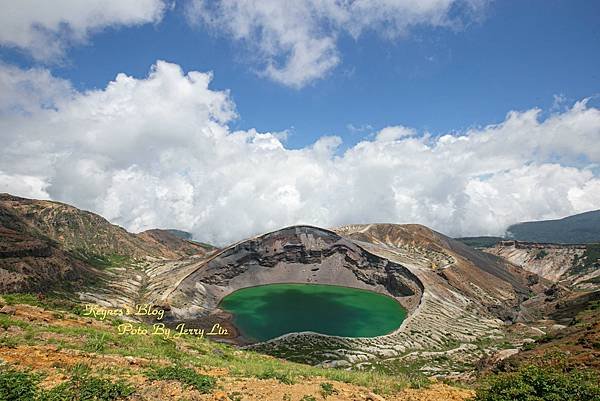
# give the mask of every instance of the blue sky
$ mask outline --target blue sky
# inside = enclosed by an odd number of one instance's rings
[[[0,51],[2,61],[26,67],[47,64],[54,75],[68,79],[79,89],[102,88],[120,72],[141,78],[147,75],[149,67],[159,59],[179,64],[184,70],[213,71],[213,89],[229,89],[240,117],[230,125],[236,129],[255,128],[260,131],[290,130],[287,147],[298,148],[310,144],[323,135],[341,135],[347,147],[370,133],[389,125],[401,124],[437,135],[500,122],[510,110],[523,110],[538,107],[548,111],[552,108],[555,95],[563,95],[568,102],[599,95],[600,84],[600,3],[593,1],[538,1],[499,1],[488,4],[480,18],[457,31],[432,27],[416,27],[404,38],[385,40],[372,31],[356,39],[342,32],[338,45],[342,59],[339,65],[319,79],[300,89],[291,88],[257,75],[256,68],[244,53],[244,46],[201,25],[190,26],[184,15],[185,2],[166,12],[161,22],[133,27],[110,28],[90,36],[89,43],[69,48],[63,60],[47,63],[40,63],[21,51],[4,47]],[[356,128],[373,127],[364,131],[351,130],[350,125]]]
[[[118,0],[24,0],[7,4],[0,18],[0,192],[61,201],[98,213],[134,232],[157,227],[190,230],[196,239],[221,245],[286,225],[309,224],[326,227],[357,223],[420,223],[450,235],[502,235],[508,225],[518,222],[561,217],[600,208],[600,3],[596,1],[384,0],[325,1],[241,0],[140,0],[133,2]]]

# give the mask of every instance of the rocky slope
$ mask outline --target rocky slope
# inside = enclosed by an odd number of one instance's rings
[[[525,322],[530,322],[531,337],[523,347],[493,354],[479,362],[482,370],[511,371],[520,367],[534,364],[547,368],[552,366],[568,370],[582,368],[600,369],[597,362],[600,348],[600,255],[600,244],[561,244],[526,242],[510,240],[499,241],[495,246],[482,249],[488,253],[497,255],[519,266],[526,271],[533,272],[553,283],[548,289],[521,304],[521,316]],[[509,328],[515,330],[524,329],[524,326],[515,325]],[[541,330],[537,336],[534,330]]]
[[[7,194],[0,194],[0,292],[44,291],[59,286],[64,289],[91,285],[95,292],[106,292],[113,296],[112,287],[129,288],[127,283],[129,276],[140,277],[140,273],[132,274],[131,264],[147,264],[152,261],[178,259],[194,255],[200,257],[212,253],[212,248],[179,237],[167,230],[150,230],[140,234],[132,234],[97,215],[57,202],[33,200],[17,197]],[[107,267],[122,270],[123,274],[107,271]]]
[[[507,350],[511,353],[506,353],[503,358],[501,352],[493,354],[479,362],[478,367],[483,373],[514,371],[524,366],[537,365],[546,368],[557,368],[565,370],[582,369],[590,369],[600,373],[600,291],[581,294],[571,294],[560,301],[548,315],[549,319],[544,331],[544,335],[530,340],[521,349]],[[557,324],[552,322],[562,322],[565,324]]]
[[[27,199],[5,194],[0,194],[0,209],[9,210],[14,219],[19,220],[19,224],[30,232],[50,239],[60,243],[63,249],[85,255],[89,254],[102,255],[120,255],[132,258],[144,258],[148,257],[172,259],[199,253],[203,254],[207,252],[206,246],[183,239],[166,230],[150,230],[140,234],[133,234],[118,226],[112,224],[100,216],[59,202]]]
[[[488,253],[499,256],[524,269],[545,278],[551,282],[558,283],[571,289],[590,290],[600,289],[600,244],[564,244],[536,243],[507,240],[500,242],[493,247],[482,249]]]
[[[197,255],[206,255],[217,248],[208,245],[199,243],[185,237],[175,230],[152,229],[141,232],[135,236],[147,244],[153,249],[161,249],[161,257],[172,259]]]
[[[26,224],[11,209],[0,205],[0,292],[44,291],[59,283],[81,283],[95,275],[95,269],[62,249],[58,243],[40,234]]]

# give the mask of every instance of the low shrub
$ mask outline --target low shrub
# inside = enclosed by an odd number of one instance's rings
[[[590,372],[573,371],[567,372],[555,369],[530,366],[521,369],[517,372],[503,373],[488,378],[483,386],[477,390],[475,401],[595,401],[600,400],[600,387],[597,375]]]
[[[321,396],[325,399],[329,396],[339,393],[338,392],[334,387],[333,384],[329,383],[325,382],[327,383],[321,383],[320,387],[321,387],[320,392]]]
[[[28,372],[20,371],[14,369],[10,367],[2,367],[0,370],[0,401],[30,401],[35,399],[39,377]]]
[[[88,375],[81,369],[71,377],[69,381],[63,383],[49,390],[45,391],[37,387],[41,376],[29,372],[16,370],[10,367],[2,367],[0,371],[0,401],[115,401],[125,398],[133,393],[133,388],[123,381],[114,382],[108,379]]]
[[[70,380],[42,393],[38,396],[37,401],[114,401],[123,399],[133,393],[133,388],[128,384],[122,381],[114,382],[108,379],[92,376],[85,374],[75,374]]]

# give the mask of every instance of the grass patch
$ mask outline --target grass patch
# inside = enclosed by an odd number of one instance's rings
[[[10,294],[3,294],[1,297],[4,302],[9,305],[13,305],[22,304],[39,307],[46,309],[67,312],[82,316],[84,312],[84,307],[79,303],[65,298],[64,295],[50,293],[44,294],[22,293],[12,293]]]
[[[29,372],[15,370],[11,367],[2,367],[0,370],[0,401],[30,401],[35,400],[37,392],[37,385],[40,379],[38,375],[33,374]]]
[[[90,369],[84,365],[76,365],[72,370],[72,376],[68,381],[48,390],[41,390],[38,385],[42,376],[26,371],[20,371],[8,366],[0,368],[0,401],[114,401],[123,399],[133,393],[133,388],[124,381],[113,381],[105,378],[89,375]]]
[[[98,254],[82,248],[79,248],[72,251],[73,256],[97,268],[102,269],[110,268],[115,267],[119,267],[131,264],[134,261],[128,256],[116,254]]]
[[[36,401],[114,401],[122,399],[134,393],[133,387],[123,381],[118,381],[114,382],[108,379],[89,375],[86,373],[81,374],[79,373],[72,376],[70,380],[51,389],[40,393]]]
[[[265,371],[255,376],[262,380],[271,379],[275,379],[284,384],[290,385],[295,383],[294,376],[291,372],[287,371],[278,371],[272,367],[268,367]]]
[[[91,352],[100,353],[104,351],[106,347],[106,337],[107,337],[106,333],[100,333],[102,334],[97,334],[88,338],[84,348],[86,351]]]
[[[533,342],[526,342],[528,343],[524,343],[522,347],[522,350],[526,351],[535,349],[536,348],[536,344]]]
[[[216,383],[215,379],[209,376],[199,374],[193,369],[175,365],[171,366],[165,367],[156,367],[146,372],[146,377],[151,380],[176,380],[201,392],[202,393],[210,393],[214,388]]]

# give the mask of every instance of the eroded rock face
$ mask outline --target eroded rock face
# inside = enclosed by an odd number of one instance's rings
[[[370,253],[355,243],[327,230],[306,226],[297,226],[284,229],[242,242],[226,249],[184,278],[169,296],[168,301],[173,307],[173,318],[177,320],[197,318],[201,315],[208,315],[218,308],[218,304],[223,297],[238,289],[259,285],[279,283],[311,283],[339,285],[370,290],[392,296],[410,311],[415,309],[419,303],[424,288],[418,278],[405,267],[400,264]]]
[[[49,239],[36,235],[8,209],[3,207],[0,202],[0,293],[17,292],[37,292],[47,290],[64,282],[75,284],[95,275],[92,268],[63,250],[54,242]]]
[[[582,291],[600,291],[600,262],[597,258],[597,250],[599,246],[595,244],[557,244],[524,242],[511,240],[498,242],[494,247],[482,249],[485,252],[500,256],[525,270],[566,288]]]
[[[495,246],[490,248],[484,249],[484,251],[504,258],[528,271],[532,272],[553,282],[557,282],[564,278],[563,276],[570,270],[574,263],[574,259],[582,256],[586,248],[585,245],[542,244],[537,243],[513,241],[501,241]]]

